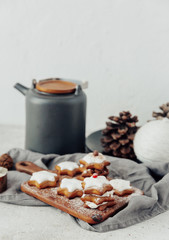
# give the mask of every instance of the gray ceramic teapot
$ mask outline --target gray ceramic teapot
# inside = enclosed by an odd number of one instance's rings
[[[20,91],[26,98],[26,135],[25,148],[33,151],[42,153],[47,154],[52,153],[63,154],[79,152],[85,152],[85,133],[86,111],[86,96],[82,89],[85,86],[80,82],[68,81],[61,79],[55,78],[53,79],[48,79],[39,81],[33,80],[31,88],[28,88],[18,83],[13,86]]]

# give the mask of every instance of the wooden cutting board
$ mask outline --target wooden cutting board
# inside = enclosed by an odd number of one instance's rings
[[[82,220],[90,224],[96,224],[102,222],[108,218],[113,216],[114,215],[119,211],[126,207],[132,195],[130,195],[123,197],[114,196],[115,198],[116,204],[113,206],[108,208],[103,211],[101,211],[97,209],[90,209],[83,207],[84,204],[79,197],[77,197],[73,199],[68,199],[67,197],[63,196],[57,194],[57,188],[52,188],[38,189],[37,187],[33,186],[29,186],[28,182],[26,182],[21,185],[21,190],[25,193],[42,201],[69,214]],[[37,171],[46,170],[41,168],[30,162],[21,162],[16,164],[16,169],[19,171],[25,172],[29,174],[31,174]],[[138,195],[142,195],[143,193],[142,191],[136,188],[134,188],[135,192],[134,193]]]

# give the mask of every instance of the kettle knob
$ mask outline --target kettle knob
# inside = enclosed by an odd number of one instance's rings
[[[35,80],[37,79],[33,79],[32,82],[32,88],[36,88],[37,81]]]
[[[76,86],[75,95],[79,95],[79,94],[82,90],[82,89],[81,85],[78,85]]]

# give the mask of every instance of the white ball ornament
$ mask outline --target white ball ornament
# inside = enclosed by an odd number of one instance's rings
[[[135,136],[134,141],[134,150],[136,155],[139,160],[146,163],[162,161],[160,162],[169,162],[169,119],[167,118],[163,118],[165,119],[151,121],[147,123],[138,130]]]

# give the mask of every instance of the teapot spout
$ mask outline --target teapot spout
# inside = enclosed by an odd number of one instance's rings
[[[19,91],[24,95],[26,95],[26,94],[29,89],[30,88],[28,88],[24,86],[19,83],[17,83],[14,85],[14,89],[15,88]]]

